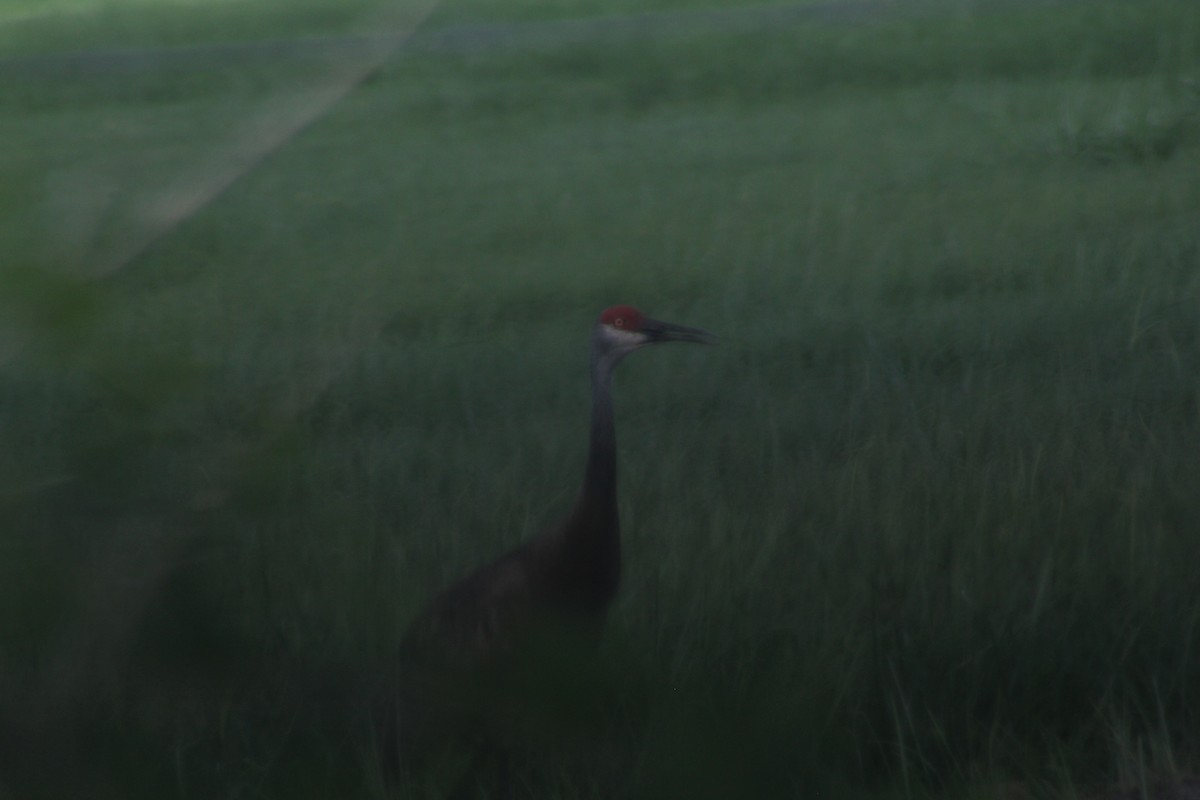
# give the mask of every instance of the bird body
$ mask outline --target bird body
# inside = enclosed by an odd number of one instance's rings
[[[489,727],[487,706],[498,706],[494,694],[484,702],[477,692],[494,689],[497,676],[506,681],[522,650],[549,635],[564,633],[594,638],[617,591],[621,568],[620,524],[617,503],[617,457],[612,389],[614,367],[628,354],[647,345],[670,341],[711,343],[716,339],[704,331],[652,320],[630,306],[615,306],[601,313],[592,331],[590,354],[592,401],[588,451],[583,481],[572,510],[561,523],[472,572],[440,593],[418,616],[401,644],[401,689],[406,699],[395,707],[395,735],[387,737],[392,747],[408,750],[414,737],[427,738],[433,730]]]

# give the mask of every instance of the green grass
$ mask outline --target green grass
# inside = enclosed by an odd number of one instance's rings
[[[73,2],[54,0],[44,3],[0,3],[0,55],[24,54],[91,49],[190,45],[212,41],[222,42],[351,32],[373,13],[405,6],[376,0],[299,0],[295,2],[248,2],[244,0],[195,0],[179,2],[157,2],[153,0],[96,0]],[[406,5],[414,10],[424,6],[413,2]]]
[[[111,48],[170,47],[356,33],[406,33],[421,25],[437,28],[459,24],[472,25],[484,22],[519,22],[581,18],[613,13],[621,14],[711,8],[713,4],[696,0],[607,0],[603,5],[567,0],[527,0],[500,3],[489,0],[311,0],[277,1],[247,0],[57,0],[34,2],[0,2],[0,57]],[[762,5],[758,0],[740,0],[736,4],[724,3],[721,7]]]
[[[630,13],[761,5],[761,0],[741,0],[716,4],[702,0],[607,0],[602,4],[565,0],[511,0],[502,3],[491,0],[298,0],[291,2],[256,0],[74,0],[3,0],[0,4],[0,55],[117,47],[186,46],[209,42],[224,42],[369,32],[380,33],[410,30],[412,26],[396,20],[423,20],[428,14],[433,27],[458,24],[569,19],[612,13]],[[796,6],[816,0],[792,0]]]
[[[1200,7],[1151,1],[810,23],[769,31],[404,55],[124,268],[96,278],[89,268],[145,230],[135,211],[270,99],[321,79],[320,59],[118,73],[14,75],[0,85],[0,517],[0,796],[377,796],[344,694],[372,680],[423,599],[475,563],[536,532],[569,505],[582,461],[587,411],[585,341],[592,316],[615,301],[721,334],[719,348],[665,348],[633,357],[617,379],[627,573],[595,677],[607,709],[579,734],[592,750],[530,763],[526,777],[550,796],[1003,797],[1014,781],[1034,796],[1060,796],[1197,768],[1200,604],[1196,575],[1200,415],[1200,97]],[[14,52],[59,48],[73,24],[52,19]],[[215,20],[204,37],[273,36],[277,28]],[[334,8],[313,2],[277,31],[290,35]],[[93,41],[129,42],[122,28],[95,22]]]

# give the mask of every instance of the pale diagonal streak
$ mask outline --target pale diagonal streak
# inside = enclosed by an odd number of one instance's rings
[[[181,224],[217,199],[229,188],[301,132],[320,119],[393,56],[435,7],[436,1],[386,8],[359,19],[357,27],[388,31],[387,35],[365,38],[357,55],[334,64],[328,72],[306,87],[267,98],[253,113],[232,128],[228,136],[200,155],[172,178],[167,185],[148,191],[133,201],[134,232],[120,245],[96,259],[88,272],[100,277],[124,267]]]
[[[374,34],[362,38],[356,52],[331,64],[328,71],[300,88],[270,95],[251,113],[231,127],[227,135],[196,156],[165,182],[130,199],[129,233],[111,247],[86,259],[83,272],[93,278],[101,278],[124,268],[181,225],[223,195],[225,191],[325,115],[398,52],[441,0],[392,0],[388,4],[357,19],[354,27]],[[0,329],[0,367],[16,358],[29,342],[29,334]]]

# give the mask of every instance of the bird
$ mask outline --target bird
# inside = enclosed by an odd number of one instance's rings
[[[669,342],[716,344],[716,337],[706,330],[652,319],[631,305],[615,305],[603,311],[593,324],[590,340],[591,417],[583,479],[572,508],[564,520],[478,568],[440,592],[415,618],[400,644],[398,691],[385,706],[379,738],[386,762],[409,761],[433,739],[472,739],[478,747],[496,747],[497,718],[506,716],[524,699],[516,686],[529,687],[518,673],[531,665],[529,652],[544,653],[572,642],[597,640],[621,579],[621,542],[617,495],[617,451],[613,389],[614,369],[627,355],[649,346]]]

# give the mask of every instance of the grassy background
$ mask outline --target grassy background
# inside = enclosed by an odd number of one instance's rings
[[[292,3],[234,0],[86,0],[39,3],[26,0],[3,0],[0,4],[0,53],[32,54],[93,48],[188,45],[211,41],[247,40],[343,32],[352,29],[356,20],[371,12],[391,5],[380,0],[299,0]]]
[[[580,735],[592,754],[531,763],[529,779],[547,796],[939,796],[1060,795],[1186,771],[1197,764],[1200,606],[1197,553],[1200,329],[1200,8],[1180,1],[1029,7],[979,3],[845,21],[820,18],[759,30],[502,47],[485,35],[467,52],[419,48],[396,59],[323,118],[123,269],[97,278],[89,267],[143,230],[135,209],[270,99],[320,80],[330,63],[320,56],[149,69],[0,72],[0,766],[0,796],[378,796],[344,693],[375,678],[419,603],[469,566],[542,528],[569,504],[583,456],[587,397],[584,343],[594,313],[615,301],[722,334],[720,348],[653,350],[623,365],[618,385],[627,570],[597,679],[608,711]],[[99,6],[0,29],[5,52],[263,38],[354,28],[358,6],[311,1],[294,12],[258,4]],[[439,7],[430,25],[490,17],[496,9],[470,4]]]

